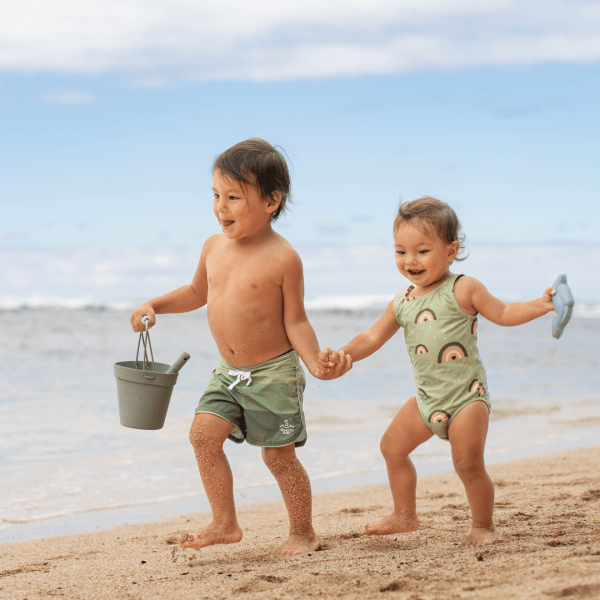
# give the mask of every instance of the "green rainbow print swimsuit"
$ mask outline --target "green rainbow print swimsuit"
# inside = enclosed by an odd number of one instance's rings
[[[453,292],[454,284],[461,275],[453,275],[434,290],[423,296],[406,298],[414,286],[403,287],[396,295],[393,302],[393,310],[398,323],[404,330],[409,355],[413,368],[416,387],[416,396],[418,408],[425,423],[438,437],[448,440],[448,427],[460,410],[472,402],[483,400],[490,411],[491,406],[487,386],[485,370],[480,358],[476,343],[477,335],[477,317],[463,313],[457,303]]]

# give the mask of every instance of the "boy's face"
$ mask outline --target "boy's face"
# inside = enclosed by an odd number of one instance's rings
[[[218,220],[224,234],[229,239],[241,239],[251,237],[262,232],[266,226],[270,227],[271,216],[276,209],[279,203],[272,198],[262,198],[256,188],[250,185],[243,185],[238,181],[223,176],[219,169],[213,173],[214,213]]]
[[[450,265],[455,258],[459,247],[459,241],[449,244],[443,241],[434,231],[420,228],[410,223],[402,223],[398,228],[395,234],[396,262],[398,270],[415,286],[426,287],[442,278],[448,271]]]

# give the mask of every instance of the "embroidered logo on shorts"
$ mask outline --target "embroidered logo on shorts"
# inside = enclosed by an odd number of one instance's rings
[[[287,435],[293,433],[295,426],[290,423],[289,420],[284,420],[283,424],[280,425],[279,428],[282,434]]]

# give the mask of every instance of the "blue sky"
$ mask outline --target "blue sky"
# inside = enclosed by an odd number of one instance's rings
[[[9,8],[0,30],[0,206],[0,249],[199,243],[218,228],[211,211],[210,164],[219,152],[244,138],[258,136],[283,147],[291,160],[294,204],[277,227],[293,244],[386,242],[399,199],[409,200],[424,194],[435,195],[456,208],[468,238],[474,241],[513,242],[598,242],[600,183],[600,3],[582,0],[561,1],[455,0],[310,2],[261,0],[251,5],[233,0],[218,3],[168,0],[105,2],[90,7],[71,0],[25,0]]]

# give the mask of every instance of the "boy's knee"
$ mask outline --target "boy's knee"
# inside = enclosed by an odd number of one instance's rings
[[[295,458],[295,450],[294,445],[290,446],[270,448],[262,448],[262,457],[265,464],[270,470],[287,464]]]
[[[189,433],[189,440],[193,447],[197,451],[219,445],[218,443],[217,436],[205,427],[193,424]]]

